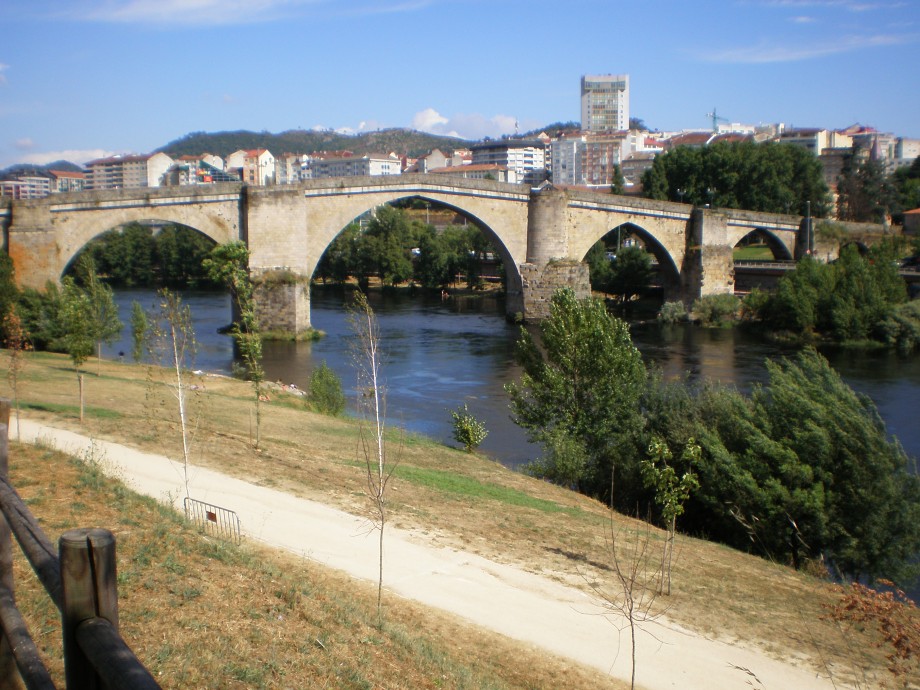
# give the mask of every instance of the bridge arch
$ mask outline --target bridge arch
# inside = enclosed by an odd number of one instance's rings
[[[113,230],[118,230],[134,223],[147,226],[158,227],[174,226],[186,228],[207,238],[216,244],[226,243],[232,241],[225,235],[219,235],[215,237],[213,232],[209,233],[183,223],[155,217],[146,217],[140,213],[137,219],[124,222],[112,227],[100,229],[84,228],[79,229],[79,235],[75,232],[74,242],[66,250],[62,248],[61,261],[61,268],[57,276],[58,280],[64,276],[71,268],[83,250],[90,246],[93,241],[100,238],[107,233]]]
[[[363,209],[343,224],[334,234],[330,232],[335,227],[327,224],[317,244],[318,251],[315,263],[306,266],[307,275],[312,278],[323,255],[338,235],[357,218],[382,206],[399,202],[416,200],[432,203],[439,207],[448,209],[467,219],[478,228],[493,246],[501,258],[506,273],[506,285],[520,287],[521,283],[520,269],[511,250],[503,240],[502,236],[482,219],[454,199],[446,200],[434,194],[417,192],[396,196],[382,204],[378,204],[370,208],[356,207]]]
[[[612,228],[599,239],[603,238],[618,230],[636,236],[643,244],[646,251],[653,255],[658,263],[659,269],[661,275],[665,298],[675,298],[675,291],[679,292],[680,288],[681,273],[671,254],[655,235],[645,228],[633,221],[629,221],[618,225]],[[587,250],[580,258],[583,262],[587,254]]]
[[[794,259],[795,242],[795,236],[789,236],[788,233],[783,237],[778,236],[775,232],[767,228],[756,228],[751,230],[738,239],[731,246],[735,248],[746,239],[752,237],[762,239],[771,251],[774,259],[780,261],[788,261]],[[733,240],[735,236],[729,237],[729,243]]]

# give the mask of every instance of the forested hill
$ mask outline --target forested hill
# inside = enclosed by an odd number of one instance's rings
[[[349,150],[357,154],[394,152],[401,155],[418,156],[437,148],[448,154],[455,149],[468,146],[472,142],[458,138],[434,135],[413,130],[393,128],[352,135],[339,133],[331,130],[291,130],[275,134],[267,132],[236,131],[211,133],[195,132],[173,141],[158,149],[171,156],[194,155],[209,153],[225,157],[238,150],[265,148],[276,156],[286,153],[311,153],[319,151]]]

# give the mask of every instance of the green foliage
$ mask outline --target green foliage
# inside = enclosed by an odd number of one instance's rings
[[[129,287],[164,285],[174,288],[201,287],[212,287],[213,283],[208,279],[201,263],[215,244],[202,234],[188,227],[172,224],[166,226],[155,234],[150,226],[135,222],[106,232],[92,241],[80,252],[73,266],[78,266],[85,256],[90,258],[109,285]]]
[[[522,329],[515,357],[523,369],[520,381],[506,385],[515,422],[526,429],[531,439],[543,444],[549,455],[544,461],[552,464],[555,457],[571,457],[571,443],[561,435],[567,435],[581,444],[586,457],[583,469],[574,483],[585,493],[598,496],[609,495],[612,469],[620,441],[630,436],[641,424],[638,402],[647,375],[639,353],[632,343],[626,323],[608,314],[602,302],[592,298],[578,300],[571,289],[563,289],[553,295],[549,318],[540,324],[541,348],[527,329]],[[567,475],[547,466],[546,477]]]
[[[848,578],[910,577],[910,561],[920,549],[920,478],[910,472],[907,458],[899,444],[890,440],[874,405],[867,397],[853,392],[819,354],[807,349],[794,360],[768,362],[769,384],[746,396],[732,389],[706,385],[695,392],[680,384],[659,384],[649,388],[643,401],[649,437],[658,436],[672,447],[693,436],[701,448],[700,460],[694,463],[700,486],[688,499],[682,523],[688,531],[800,567],[809,560],[826,556],[831,566]]]
[[[318,412],[334,416],[341,415],[345,411],[346,401],[340,379],[324,360],[311,374],[309,385],[309,401]]]
[[[720,294],[716,295],[708,295],[694,301],[692,311],[701,324],[705,326],[716,326],[731,322],[737,319],[741,306],[741,301],[732,294]]]
[[[887,318],[878,325],[878,332],[883,341],[892,346],[897,347],[900,351],[907,352],[920,348],[920,300],[914,300],[895,307]]]
[[[682,301],[670,301],[664,303],[657,316],[657,320],[663,324],[670,325],[678,323],[687,319],[687,311]]]
[[[485,439],[488,434],[484,423],[477,419],[473,414],[469,412],[467,404],[463,404],[458,410],[451,412],[452,422],[452,435],[455,441],[461,444],[469,454],[476,449]]]
[[[819,217],[826,216],[830,208],[821,164],[816,157],[800,147],[787,144],[742,142],[738,143],[718,143],[702,148],[679,147],[656,158],[652,168],[643,175],[642,182],[645,196],[649,198],[685,202],[701,206],[707,204],[718,207],[782,213],[805,213],[806,202],[810,202],[812,215]]]
[[[845,247],[834,264],[822,264],[809,257],[802,259],[794,270],[780,280],[774,293],[766,297],[761,295],[745,302],[745,309],[772,331],[795,333],[800,336],[818,335],[839,341],[890,340],[885,326],[897,305],[907,301],[906,287],[898,272],[895,247],[884,244],[872,248],[867,256],[861,256],[854,245]]]
[[[837,183],[837,217],[841,220],[864,222],[884,223],[890,214],[892,208],[896,203],[897,193],[884,171],[883,163],[864,153],[854,145],[853,151],[845,157],[843,167]]]
[[[611,261],[609,280],[606,291],[619,297],[622,302],[628,302],[632,297],[645,294],[652,278],[651,259],[650,254],[638,246],[629,246],[620,249],[615,259]]]
[[[19,291],[15,282],[14,266],[11,258],[5,251],[0,253],[0,323],[3,323],[4,319],[11,311],[19,297]],[[5,338],[7,334],[4,330],[0,332],[0,338]]]
[[[663,522],[671,529],[671,525],[684,511],[684,504],[690,496],[691,492],[699,488],[699,482],[692,468],[693,463],[699,461],[701,449],[692,438],[687,441],[679,460],[686,466],[685,471],[679,477],[676,468],[672,465],[673,453],[662,438],[654,438],[647,449],[649,457],[641,462],[641,474],[646,485],[655,491],[655,501],[658,505]]]
[[[132,309],[130,322],[132,334],[132,357],[135,362],[140,362],[143,356],[146,344],[149,327],[147,316],[144,310],[137,301],[132,301]]]

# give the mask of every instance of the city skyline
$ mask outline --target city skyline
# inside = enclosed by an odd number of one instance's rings
[[[474,140],[538,128],[557,121],[580,120],[580,78],[587,74],[630,74],[630,114],[657,130],[710,129],[713,109],[729,121],[755,124],[781,122],[793,127],[842,128],[857,122],[900,136],[920,139],[920,94],[911,70],[920,56],[920,6],[899,0],[747,0],[689,3],[661,0],[626,8],[600,0],[584,0],[561,6],[541,0],[352,0],[88,0],[79,4],[50,0],[42,4],[2,2],[0,19],[6,34],[0,49],[0,168],[19,162],[47,163],[62,158],[78,163],[116,153],[145,153],[193,131],[324,129],[357,132],[400,126]]]

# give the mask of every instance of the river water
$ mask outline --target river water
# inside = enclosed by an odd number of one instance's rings
[[[379,320],[383,349],[387,353],[383,368],[388,394],[387,412],[390,422],[452,445],[450,412],[466,402],[471,412],[486,424],[489,434],[479,450],[510,467],[516,467],[539,456],[539,448],[528,443],[524,432],[510,420],[507,397],[502,385],[519,377],[520,371],[513,361],[513,349],[521,328],[506,322],[502,297],[488,296],[440,298],[436,293],[372,293],[368,298]],[[765,359],[794,354],[794,350],[761,341],[736,329],[717,330],[683,326],[660,327],[656,324],[633,324],[633,339],[647,361],[659,365],[667,376],[716,380],[748,391],[753,383],[766,381]],[[920,428],[917,409],[920,402],[920,356],[904,357],[890,351],[862,352],[826,350],[822,352],[853,388],[872,397],[891,434],[896,435],[910,456],[920,458]],[[265,342],[263,363],[267,379],[306,388],[313,368],[325,362],[339,375],[350,401],[354,400],[355,373],[349,346],[351,335],[345,310],[350,294],[335,288],[314,288],[311,299],[313,325],[327,334],[319,341],[302,343]],[[217,332],[231,320],[229,296],[212,293],[186,293],[200,346],[195,366],[208,372],[231,373],[233,358],[232,339]],[[154,292],[146,290],[122,290],[115,293],[125,327],[122,340],[104,349],[104,356],[115,357],[131,351],[129,323],[131,304],[135,299],[147,309],[154,304]]]

